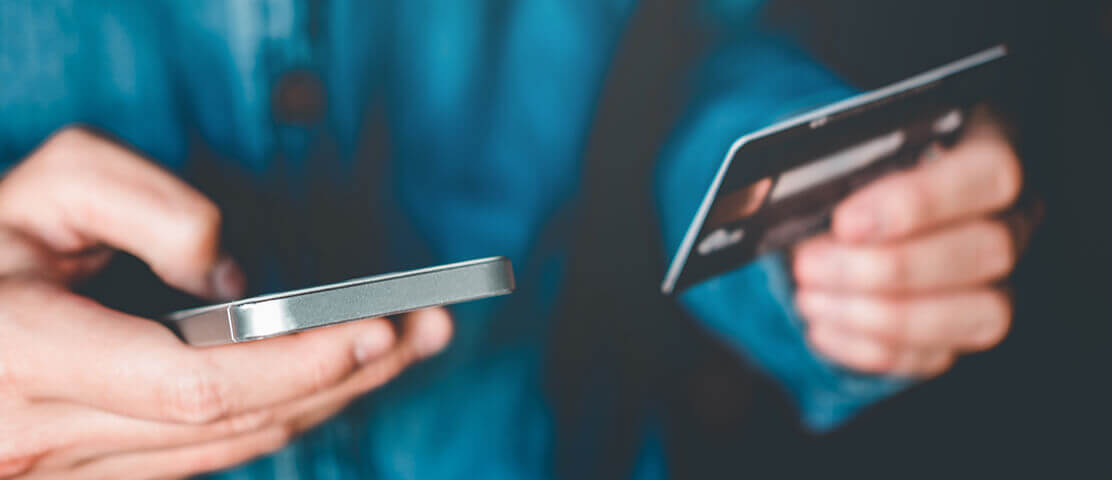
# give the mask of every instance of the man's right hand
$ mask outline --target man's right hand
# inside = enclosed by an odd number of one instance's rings
[[[70,292],[66,286],[101,269],[115,248],[136,255],[170,285],[216,301],[242,296],[244,279],[234,261],[220,253],[220,211],[208,199],[165,171],[125,149],[80,129],[66,129],[54,135],[0,181],[0,479],[12,476],[82,478],[178,477],[230,467],[284,446],[292,436],[332,416],[355,397],[387,382],[411,363],[443,349],[451,335],[451,320],[444,309],[428,309],[408,315],[399,339],[386,319],[371,319],[245,344],[198,349],[181,343],[168,329],[153,321],[123,314]]]

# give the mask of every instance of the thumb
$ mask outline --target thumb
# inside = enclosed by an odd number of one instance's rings
[[[131,151],[82,129],[70,128],[55,134],[0,181],[0,223],[15,227],[35,236],[52,249],[61,253],[79,252],[103,244],[128,252],[145,261],[156,274],[170,285],[198,296],[220,300],[240,297],[244,288],[244,276],[234,260],[222,254],[220,248],[221,213],[215,204],[181,180]]]

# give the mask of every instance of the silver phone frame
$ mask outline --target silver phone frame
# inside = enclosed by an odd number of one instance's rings
[[[440,306],[508,294],[514,290],[515,286],[511,261],[504,257],[491,257],[414,270],[364,277],[332,284],[259,296],[231,302],[171,312],[162,319],[188,343],[195,346],[206,346],[251,341],[359,319],[392,315],[429,307]]]

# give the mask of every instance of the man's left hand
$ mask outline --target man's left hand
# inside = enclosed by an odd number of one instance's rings
[[[1010,295],[998,285],[1014,268],[1025,232],[1020,232],[999,215],[1015,203],[1022,185],[1021,165],[1000,124],[985,108],[976,110],[962,139],[952,148],[908,171],[887,176],[846,198],[834,211],[831,233],[802,242],[794,251],[793,272],[798,285],[797,306],[808,324],[808,340],[821,354],[846,367],[863,372],[932,377],[948,369],[959,354],[989,349],[1003,340],[1013,318]]]

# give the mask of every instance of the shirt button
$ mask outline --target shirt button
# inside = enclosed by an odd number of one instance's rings
[[[293,70],[282,75],[278,80],[272,93],[272,110],[276,118],[282,122],[303,124],[316,122],[322,117],[326,107],[326,98],[321,79],[314,73],[307,70]]]

